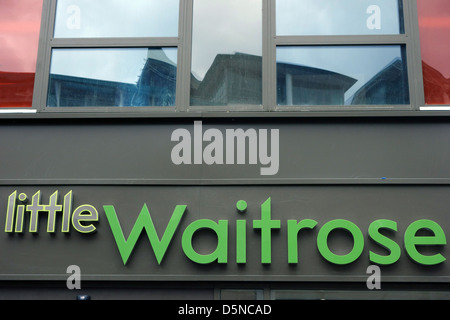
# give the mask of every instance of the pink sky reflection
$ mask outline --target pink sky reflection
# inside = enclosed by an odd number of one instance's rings
[[[38,45],[41,17],[43,0],[0,0],[0,71],[9,72],[35,72],[37,56]]]

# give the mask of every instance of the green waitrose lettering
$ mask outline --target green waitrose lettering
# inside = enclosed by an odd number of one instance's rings
[[[126,264],[140,234],[145,230],[158,262],[160,264],[171,241],[176,232],[182,232],[182,248],[184,253],[189,259],[198,264],[221,263],[228,263],[228,229],[230,225],[229,220],[221,220],[217,222],[207,219],[193,221],[182,231],[178,229],[182,218],[186,210],[186,206],[177,205],[160,241],[146,205],[144,205],[127,240],[125,239],[113,206],[103,206],[124,264]],[[319,228],[317,236],[317,248],[322,257],[328,262],[339,265],[351,264],[361,256],[365,245],[364,235],[359,227],[352,222],[344,219],[336,219],[328,222]],[[405,231],[404,244],[406,252],[413,261],[425,265],[434,265],[442,263],[447,259],[440,254],[430,255],[424,255],[419,252],[418,247],[429,245],[446,245],[445,235],[441,227],[434,221],[423,219],[412,222]],[[380,232],[384,229],[397,232],[397,223],[391,220],[381,219],[371,223],[368,230],[368,238],[388,252],[384,255],[369,250],[369,260],[373,263],[381,265],[390,265],[398,261],[401,255],[400,245]],[[261,264],[270,264],[272,260],[271,244],[272,240],[272,231],[281,228],[280,220],[272,219],[271,208],[271,199],[269,198],[261,206],[261,219],[253,221],[253,229],[260,232],[261,250]],[[318,222],[311,219],[298,220],[287,220],[287,242],[288,264],[299,264],[298,249],[298,244],[301,239],[300,230],[306,230],[311,231],[318,227]],[[353,237],[353,248],[348,254],[340,255],[332,252],[329,247],[328,240],[330,233],[338,229],[343,229]],[[212,253],[203,255],[195,251],[192,245],[192,240],[196,232],[203,229],[208,229],[216,235],[218,240],[216,248]],[[236,263],[246,263],[246,241],[247,237],[246,228],[247,224],[246,220],[236,220]],[[431,231],[432,236],[422,236],[417,234],[422,228]]]
[[[170,219],[164,230],[156,230],[149,208],[144,204],[129,235],[125,236],[114,205],[104,205],[103,208],[122,261],[126,266],[141,234],[145,232],[158,264],[162,263],[166,253],[173,240],[176,233],[181,233],[181,248],[187,258],[198,264],[218,263],[223,264],[229,263],[229,228],[235,228],[235,263],[242,264],[247,263],[247,229],[252,228],[260,239],[261,264],[272,264],[272,233],[282,228],[280,220],[273,218],[270,197],[260,205],[260,219],[254,219],[250,225],[246,219],[237,219],[234,223],[227,220],[219,220],[201,219],[190,222],[182,231],[180,222],[187,214],[187,205],[176,205]],[[5,233],[24,233],[24,220],[28,217],[29,233],[38,233],[38,221],[42,215],[47,215],[47,233],[56,233],[57,214],[61,215],[61,232],[68,233],[71,226],[75,231],[85,234],[96,232],[95,224],[99,219],[99,213],[93,205],[85,204],[72,209],[73,199],[72,191],[68,192],[60,204],[58,191],[54,192],[47,201],[43,201],[40,190],[30,198],[26,194],[15,191],[8,198],[5,226]],[[302,263],[298,253],[298,245],[302,240],[302,232],[317,232],[316,246],[318,252],[326,262],[338,265],[345,265],[353,263],[362,255],[366,240],[362,231],[355,223],[344,219],[334,219],[319,226],[319,222],[312,219],[288,220],[286,225],[288,264]],[[440,253],[426,255],[421,252],[420,248],[426,246],[442,246],[447,244],[445,233],[439,224],[432,220],[422,219],[413,222],[405,229],[403,240],[404,252],[415,262],[426,266],[441,264],[447,259]],[[397,222],[389,219],[380,219],[372,222],[368,227],[367,238],[381,248],[377,252],[369,250],[369,262],[380,265],[392,265],[400,259],[402,252],[400,245],[387,235],[398,233]],[[353,240],[353,248],[347,254],[336,254],[329,248],[329,235],[337,229],[346,231]],[[205,229],[217,235],[217,244],[214,251],[206,255],[197,252],[193,246],[192,241],[197,232]],[[237,212],[242,216],[246,214],[247,203],[241,199],[236,205]],[[422,230],[428,230],[427,235],[423,235]]]

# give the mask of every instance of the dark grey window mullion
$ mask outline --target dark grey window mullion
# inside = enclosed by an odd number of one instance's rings
[[[178,47],[179,43],[179,38],[94,38],[60,38],[56,39],[54,38],[50,40],[50,46],[53,48],[116,48],[139,47]]]
[[[32,106],[39,112],[44,111],[46,104],[46,99],[47,89],[46,84],[48,83],[50,66],[51,49],[48,45],[48,43],[52,37],[52,32],[54,24],[54,15],[56,8],[56,1],[52,0],[44,0],[43,4],[42,17],[39,42],[37,65],[36,68],[35,83]]]
[[[414,110],[420,110],[420,107],[425,105],[424,83],[423,79],[422,62],[420,44],[420,38],[418,21],[417,0],[404,0],[404,9],[407,14],[405,14],[405,32],[409,38],[407,52],[409,64],[409,71],[408,69],[410,87],[411,105]]]
[[[264,0],[264,6],[265,10],[263,13],[263,56],[263,106],[265,111],[275,111],[277,102],[276,99],[276,26],[276,0]]]
[[[359,45],[394,44],[406,44],[409,40],[407,35],[366,35],[344,36],[276,36],[275,41],[277,46],[285,46],[294,45],[298,46],[319,45]]]
[[[51,44],[53,40],[55,23],[56,14],[57,0],[43,0],[50,3],[50,9],[48,13],[49,15],[48,19],[49,21],[48,28],[46,31],[48,43],[46,43],[45,54],[45,66],[43,75],[41,79],[41,83],[42,87],[41,94],[39,98],[40,103],[41,111],[46,111],[47,107],[47,101],[48,89],[50,78],[50,73],[52,52],[53,48],[52,48]]]
[[[179,33],[180,41],[178,53],[178,69],[177,92],[177,97],[176,110],[182,112],[187,112],[190,104],[190,92],[191,70],[192,42],[193,11],[193,0],[185,0],[180,2]]]

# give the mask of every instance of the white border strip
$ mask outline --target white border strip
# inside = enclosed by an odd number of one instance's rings
[[[35,109],[0,109],[0,114],[33,114],[37,113],[37,110]]]
[[[426,107],[420,107],[420,110],[423,111],[450,111],[450,106],[430,106]]]
[[[0,114],[36,114],[38,110],[34,109],[1,109],[0,107]],[[423,106],[419,108],[422,111],[450,111],[450,106]]]

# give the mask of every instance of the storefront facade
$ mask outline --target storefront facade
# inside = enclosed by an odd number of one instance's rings
[[[0,11],[9,13],[0,20],[0,30],[6,50],[0,57],[0,121],[2,161],[0,168],[0,298],[72,299],[83,293],[96,299],[449,299],[450,279],[448,258],[450,156],[448,35],[450,6],[443,0],[318,1],[248,0],[95,1],[45,0],[6,1]],[[82,288],[69,288],[72,280]]]

